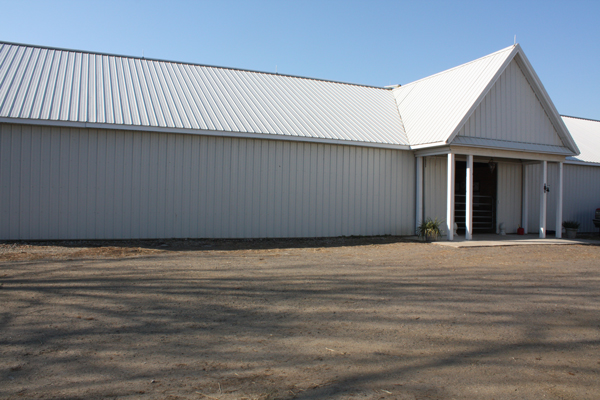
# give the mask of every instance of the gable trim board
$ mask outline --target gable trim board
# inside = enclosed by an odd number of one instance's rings
[[[4,43],[0,42],[0,239],[59,239],[201,237],[300,237],[391,234],[409,235],[415,232],[418,157],[440,163],[440,169],[425,171],[425,199],[430,202],[434,183],[448,181],[443,165],[451,153],[460,161],[466,154],[478,157],[479,162],[494,158],[503,170],[501,201],[516,202],[521,193],[516,186],[524,165],[542,162],[575,164],[585,162],[588,153],[581,154],[518,44],[458,67],[400,87],[378,88],[314,79],[173,62]],[[527,90],[532,91],[559,141],[530,139],[521,142],[500,137],[471,137],[457,135],[487,100],[497,82],[510,69],[522,72]],[[519,204],[502,204],[502,212],[513,226]],[[597,178],[595,173],[577,174],[577,182]],[[454,199],[440,192],[446,203],[433,207],[442,209]],[[523,193],[537,193],[538,182]],[[509,118],[502,109],[494,118]]]

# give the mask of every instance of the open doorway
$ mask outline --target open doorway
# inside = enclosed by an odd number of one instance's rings
[[[492,162],[488,163],[479,163],[475,162],[473,170],[473,233],[496,233],[496,210],[497,188],[497,164]],[[464,235],[465,231],[466,209],[466,161],[456,161],[455,189],[455,221],[458,227],[458,234]]]

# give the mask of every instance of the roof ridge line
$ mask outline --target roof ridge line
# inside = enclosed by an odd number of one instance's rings
[[[585,120],[595,122],[600,122],[600,120],[598,120],[590,118],[581,117],[565,115],[560,114],[561,117],[574,118],[574,119]]]
[[[452,71],[457,69],[482,60],[496,55],[500,53],[516,47],[516,44],[515,44],[495,52],[476,59],[462,64],[442,71],[422,78],[415,81],[404,84],[398,88],[403,88],[425,80],[430,79],[435,77]]]
[[[354,83],[338,81],[309,77],[296,75],[276,73],[271,72],[247,69],[221,66],[204,64],[189,62],[169,60],[156,58],[150,58],[111,53],[64,48],[40,45],[36,45],[21,43],[4,41],[0,40],[0,45],[4,44],[9,45],[51,50],[70,52],[94,55],[142,60],[158,62],[187,65],[202,67],[246,72],[270,75],[309,80],[339,84],[385,90],[393,90],[389,88],[370,85]]]

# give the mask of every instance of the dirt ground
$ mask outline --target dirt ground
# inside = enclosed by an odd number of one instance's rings
[[[0,243],[0,399],[220,399],[600,399],[600,246],[524,246],[457,249],[387,237],[359,239],[256,241],[162,241],[23,243]]]

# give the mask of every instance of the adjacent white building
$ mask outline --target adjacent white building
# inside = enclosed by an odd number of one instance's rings
[[[461,236],[496,231],[502,222],[508,234],[521,226],[544,237],[549,230],[560,236],[562,219],[580,219],[583,230],[592,230],[593,211],[600,206],[600,122],[560,116],[518,44],[461,66],[403,86],[381,88],[243,70],[41,47],[0,42],[0,239],[248,238],[371,235],[413,235],[417,224],[426,217],[443,219],[451,227],[456,220]]]

